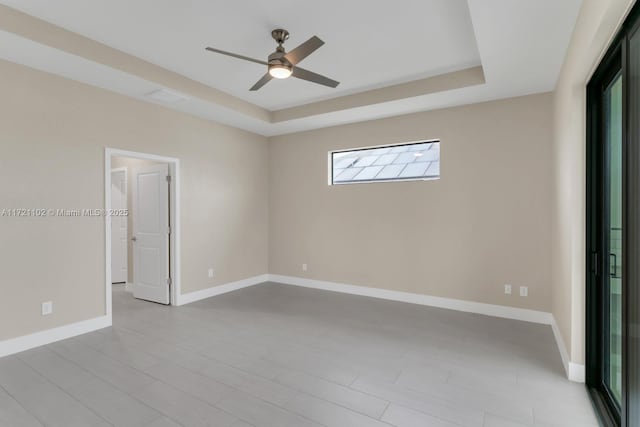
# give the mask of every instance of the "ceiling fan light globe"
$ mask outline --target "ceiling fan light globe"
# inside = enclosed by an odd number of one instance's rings
[[[286,65],[276,64],[274,65],[270,65],[268,70],[270,75],[273,77],[277,79],[285,79],[291,76],[292,72],[292,67]]]

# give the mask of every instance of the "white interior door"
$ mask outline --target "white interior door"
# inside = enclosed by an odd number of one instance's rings
[[[134,280],[133,289],[134,297],[164,304],[169,304],[169,286],[170,282],[169,267],[169,199],[168,164],[159,164],[138,169],[133,172],[132,193],[134,272]]]
[[[127,281],[128,270],[127,245],[128,241],[127,232],[127,216],[111,216],[111,273],[112,283],[123,283]],[[111,171],[111,209],[127,209],[127,180],[126,169]]]

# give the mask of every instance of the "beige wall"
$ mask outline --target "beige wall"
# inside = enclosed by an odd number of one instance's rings
[[[104,147],[110,147],[180,158],[181,163],[182,263],[182,289],[184,293],[261,274],[267,273],[268,205],[268,146],[266,138],[178,113],[4,61],[0,61],[0,144],[2,151],[0,158],[0,208],[104,208]],[[79,217],[57,218],[0,217],[0,269],[2,273],[2,297],[0,301],[0,340],[100,316],[105,313],[105,291],[104,218]],[[54,302],[54,314],[44,317],[40,316],[40,303],[49,300]],[[215,279],[207,279],[208,267],[215,268]]]
[[[585,0],[571,41],[554,96],[554,135],[553,139],[554,179],[553,185],[554,189],[552,227],[552,311],[572,361],[579,364],[584,364],[585,284],[585,203],[586,86],[591,74],[634,0]]]
[[[585,0],[555,93],[440,110],[271,138],[268,145],[266,138],[134,100],[0,60],[0,148],[0,208],[103,208],[104,150],[105,146],[181,158],[182,172],[182,293],[265,273],[284,274],[505,305],[552,311],[573,362],[584,363],[584,210],[585,84],[633,0]],[[4,299],[0,299],[0,321],[0,340],[104,315],[104,218],[64,218],[0,217],[0,264]],[[442,179],[438,181],[327,186],[327,154],[329,150],[429,138],[442,139]],[[54,315],[40,317],[40,302],[53,300]],[[515,286],[529,285],[530,297],[518,298]],[[514,296],[504,296],[502,284],[514,284]],[[216,271],[214,279],[206,278],[209,266]],[[301,270],[302,262],[310,265],[307,273]]]
[[[550,284],[551,174],[551,94],[542,94],[281,136],[270,139],[270,210],[269,273],[303,277],[546,311],[551,309]],[[436,181],[398,182],[333,186],[327,186],[327,152],[334,150],[433,138],[441,139],[441,179]],[[516,286],[529,286],[529,298],[518,297]],[[514,285],[514,294],[507,297],[502,289],[505,282]],[[302,263],[308,263],[308,272],[301,270]]]
[[[160,164],[159,162],[135,158],[114,156],[112,158],[111,165],[112,169],[121,168],[126,170],[127,182],[126,180],[127,196],[127,209],[129,210],[129,214],[127,217],[127,283],[133,283],[133,270],[134,266],[133,259],[133,243],[132,239],[133,235],[133,215],[132,211],[133,207],[132,197],[133,197],[132,184],[133,171],[142,167]]]

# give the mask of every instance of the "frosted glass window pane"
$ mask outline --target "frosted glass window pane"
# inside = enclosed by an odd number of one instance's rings
[[[367,181],[385,180],[389,181],[402,180],[411,180],[439,178],[440,148],[440,141],[424,142],[403,144],[381,147],[346,150],[330,153],[331,159],[331,182],[338,184]]]
[[[419,154],[419,156],[416,156],[416,161],[437,161],[439,158],[439,152],[435,150],[426,150],[428,151],[418,152],[414,154]]]
[[[381,171],[382,167],[383,166],[371,166],[363,169],[355,178],[355,180],[370,180],[376,177],[377,174]]]
[[[354,166],[360,167],[364,167],[372,165],[377,159],[378,161],[379,156],[368,156],[360,158],[359,158],[357,162]]]
[[[397,146],[393,148],[388,152],[390,153],[401,153],[406,152],[409,150],[410,146],[406,145],[401,145],[403,146]]]
[[[417,158],[414,152],[406,152],[408,153],[403,153],[399,155],[398,156],[394,161],[393,163],[396,164],[405,164],[414,162]]]
[[[389,165],[384,167],[380,173],[376,176],[376,179],[390,179],[397,178],[400,172],[404,169],[405,165],[400,165],[392,164],[394,165]]]
[[[391,150],[391,148],[389,147],[385,147],[381,148],[375,148],[368,150],[362,150],[362,152],[364,152],[370,155],[381,155],[389,153]]]
[[[350,166],[357,158],[353,157],[348,157],[350,158],[345,158],[340,160],[336,162],[334,160],[334,168],[346,168]]]
[[[377,161],[374,163],[377,165],[385,165],[390,164],[396,159],[398,155],[396,154],[387,154],[379,157]]]
[[[440,166],[438,162],[432,162],[426,173],[429,176],[439,176],[440,172]]]
[[[350,180],[356,175],[364,169],[362,168],[349,168],[351,169],[347,169],[336,178],[336,181],[348,181]]]
[[[416,144],[411,146],[409,150],[410,151],[414,152],[417,151],[423,151],[429,148],[430,144],[423,143],[421,144]]]
[[[340,159],[347,157],[353,157],[352,154],[352,152],[336,152],[338,153],[333,153],[333,158],[334,162]]]
[[[412,177],[419,177],[423,176],[430,164],[426,162],[415,162],[407,165],[400,175],[401,178]]]

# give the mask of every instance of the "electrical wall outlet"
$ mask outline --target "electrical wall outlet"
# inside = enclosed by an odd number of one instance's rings
[[[302,264],[302,271],[307,271],[308,267],[306,263]]]
[[[52,301],[46,301],[48,302],[43,302],[41,307],[42,313],[43,316],[52,314],[53,310],[53,305]]]
[[[209,268],[208,271],[208,278],[213,278],[214,276],[214,272],[213,268]]]
[[[504,287],[504,293],[508,295],[511,295],[512,293],[512,285],[508,284],[505,284]]]
[[[527,297],[528,295],[528,287],[526,286],[520,286],[520,296],[523,297]]]

